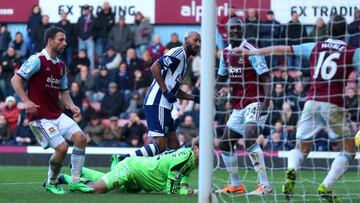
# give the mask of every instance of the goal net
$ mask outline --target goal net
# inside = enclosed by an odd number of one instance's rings
[[[294,194],[290,200],[286,200],[282,191],[282,186],[286,180],[287,160],[290,150],[294,149],[296,140],[296,134],[302,112],[311,83],[311,70],[309,60],[305,57],[288,53],[280,55],[263,55],[271,74],[271,105],[265,125],[255,142],[264,150],[267,177],[272,188],[272,194],[265,196],[253,196],[242,194],[235,194],[217,193],[218,200],[224,202],[322,202],[317,190],[327,174],[333,161],[341,152],[342,144],[331,138],[328,126],[324,126],[316,135],[309,140],[313,142],[311,152],[303,161],[297,173]],[[227,1],[218,1],[218,8],[227,4],[228,8],[225,17],[217,16],[217,25],[218,31],[216,43],[219,48],[217,55],[216,72],[219,68],[219,62],[224,49],[229,45],[227,24],[229,17],[238,17],[243,21],[243,37],[251,44],[259,48],[278,45],[293,45],[311,42],[323,41],[328,39],[327,24],[331,15],[343,15],[349,24],[353,22],[355,11],[359,6],[350,1],[311,1],[257,0],[253,1],[239,0],[229,0]],[[242,96],[234,96],[236,85],[245,86],[249,85],[247,77],[237,83],[229,81],[219,84],[223,86],[223,95],[216,103],[215,130],[215,151],[216,155],[213,172],[213,186],[215,190],[224,188],[231,182],[221,154],[221,145],[231,140],[222,138],[224,134],[226,124],[234,108],[232,100],[237,99],[247,99]],[[358,154],[350,163],[346,174],[335,182],[334,186],[338,200],[345,202],[360,202],[360,193],[358,189],[360,185],[359,162]],[[346,115],[347,122],[354,137],[359,128],[359,89],[356,83],[357,77],[355,71],[337,82],[345,87],[343,97],[345,101]],[[241,184],[245,185],[247,192],[255,190],[259,183],[258,176],[248,156],[247,146],[245,146],[246,134],[244,138],[232,140],[235,144],[231,145],[238,157],[238,169]],[[237,67],[229,66],[228,74],[237,74]],[[241,56],[239,60],[240,64],[246,64],[245,56]],[[345,39],[346,44],[352,35],[347,33]],[[316,126],[318,121],[314,120],[312,126]],[[240,70],[239,76],[244,77]]]

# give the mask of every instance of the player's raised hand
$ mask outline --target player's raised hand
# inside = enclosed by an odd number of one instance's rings
[[[40,106],[36,104],[29,100],[28,100],[24,102],[24,108],[26,112],[30,114],[34,114],[37,113],[37,108],[41,107]]]
[[[79,116],[80,112],[80,108],[75,105],[73,105],[69,108],[73,114],[74,118],[75,117]]]

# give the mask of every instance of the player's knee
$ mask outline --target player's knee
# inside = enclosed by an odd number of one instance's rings
[[[81,132],[77,132],[72,136],[72,140],[75,145],[79,147],[85,147],[87,142],[86,136],[83,136],[85,135]]]
[[[61,143],[63,144],[58,145],[55,149],[56,153],[63,154],[61,155],[66,155],[66,154],[68,150],[68,144],[65,142]]]

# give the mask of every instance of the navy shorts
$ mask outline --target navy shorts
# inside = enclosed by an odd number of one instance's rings
[[[168,132],[172,132],[175,131],[173,118],[171,116],[171,110],[158,106],[146,105],[148,106],[144,106],[148,130],[148,136],[152,137],[167,136]]]

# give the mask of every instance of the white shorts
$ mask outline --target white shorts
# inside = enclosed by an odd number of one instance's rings
[[[29,125],[36,138],[40,144],[44,149],[49,148],[49,147],[54,149],[66,140],[70,141],[73,134],[77,132],[82,132],[82,131],[75,121],[74,121],[63,113],[56,119],[49,120],[47,119],[34,120],[30,122],[29,121]]]
[[[316,136],[318,132],[324,128],[328,128],[328,134],[330,139],[337,139],[349,137],[352,137],[351,129],[347,121],[345,116],[346,114],[345,109],[334,104],[326,102],[314,101],[310,100],[306,102],[303,111],[302,111],[296,135],[297,140],[307,140]]]
[[[232,130],[242,135],[243,136],[245,136],[245,124],[250,123],[255,123],[259,125],[262,129],[264,126],[268,115],[260,115],[258,111],[259,106],[260,104],[259,102],[255,102],[250,104],[243,109],[234,109],[231,114],[230,117],[227,122],[226,126]]]

